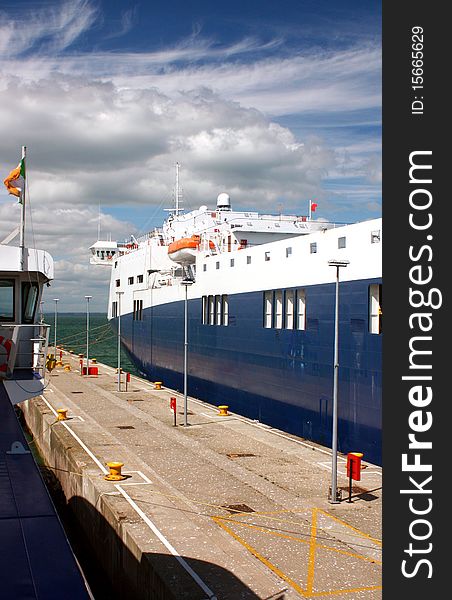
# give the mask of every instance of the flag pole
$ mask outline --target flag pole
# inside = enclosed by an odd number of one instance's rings
[[[308,202],[309,203],[308,218],[308,220],[311,220],[312,213],[311,209],[311,205],[312,203],[310,198]]]
[[[26,172],[25,174],[23,188],[21,191],[20,201],[21,199],[21,211],[20,234],[20,248],[21,256],[20,261],[21,271],[24,271],[25,261],[25,220],[26,216],[25,209],[25,199],[26,177]],[[26,146],[22,146],[22,161],[25,166]]]

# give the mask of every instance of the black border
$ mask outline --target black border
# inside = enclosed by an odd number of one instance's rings
[[[452,201],[445,181],[452,169],[449,164],[452,159],[450,118],[452,102],[448,96],[451,56],[449,27],[444,5],[433,1],[387,2],[383,6],[383,213],[384,233],[383,256],[384,305],[383,378],[383,598],[390,600],[405,597],[411,600],[450,597],[448,579],[450,515],[452,492],[452,455],[448,405],[452,403],[452,365],[449,339],[452,329],[448,315],[448,285],[452,244],[447,207]],[[409,315],[414,311],[409,304],[409,271],[412,265],[408,252],[410,245],[417,247],[428,242],[434,252],[431,262],[423,262],[433,268],[432,286],[441,289],[443,300],[442,308],[431,311],[433,320],[431,350],[433,400],[429,408],[433,415],[433,426],[423,439],[433,441],[433,450],[424,451],[422,460],[432,462],[431,496],[434,507],[427,517],[433,526],[432,537],[425,542],[418,542],[418,548],[432,542],[432,552],[415,556],[428,559],[432,563],[431,579],[427,565],[421,565],[415,576],[408,578],[402,574],[401,563],[408,555],[404,552],[411,540],[409,532],[410,523],[417,518],[409,509],[409,496],[399,492],[407,487],[408,475],[402,471],[402,454],[407,452],[409,427],[407,418],[413,409],[408,400],[409,385],[400,378],[408,373],[409,341],[413,333],[409,326]],[[432,184],[428,189],[433,193],[431,241],[426,242],[426,232],[416,231],[409,226],[409,195],[413,188],[409,181],[409,156],[411,151],[431,150]],[[411,88],[411,35],[413,26],[420,26],[424,29],[423,67],[424,87],[422,91],[424,110],[422,115],[411,113],[411,106],[415,93]],[[418,480],[430,473],[420,473]]]

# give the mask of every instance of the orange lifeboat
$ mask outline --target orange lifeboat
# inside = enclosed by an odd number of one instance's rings
[[[193,235],[190,237],[182,238],[171,243],[168,247],[168,255],[171,260],[183,265],[193,264],[196,259],[196,254],[199,248],[200,242],[200,235]]]

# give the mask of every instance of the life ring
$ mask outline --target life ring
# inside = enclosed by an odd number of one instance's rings
[[[10,354],[12,346],[12,340],[9,339],[2,336],[0,336],[0,361],[3,360],[5,361],[0,365],[0,373],[6,373],[7,371]],[[1,348],[5,348],[2,353]],[[5,359],[6,356],[6,361]]]

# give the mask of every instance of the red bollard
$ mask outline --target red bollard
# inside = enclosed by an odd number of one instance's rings
[[[176,409],[177,411],[176,404],[176,399],[175,397],[171,397],[170,400],[170,410],[173,411],[174,418],[174,422],[173,426],[177,426],[176,419]]]
[[[129,384],[131,380],[131,376],[129,372],[127,372],[126,375],[126,387],[125,391],[127,392],[128,386],[128,382]]]

